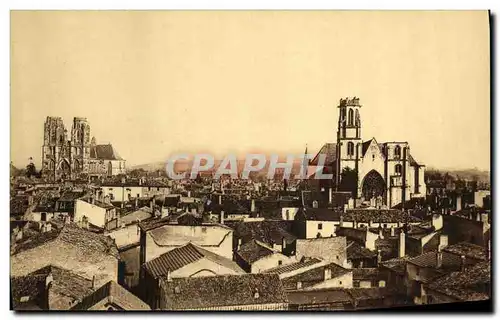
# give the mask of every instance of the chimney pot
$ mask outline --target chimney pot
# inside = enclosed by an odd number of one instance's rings
[[[437,268],[441,268],[442,266],[443,254],[439,249],[436,255],[436,266]]]
[[[461,271],[465,271],[466,267],[466,258],[463,254],[461,257]]]

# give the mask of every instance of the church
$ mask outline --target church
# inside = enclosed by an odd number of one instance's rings
[[[44,177],[53,180],[111,176],[125,173],[125,160],[121,158],[111,144],[107,144],[97,145],[94,137],[90,138],[90,126],[86,118],[76,117],[73,119],[73,123],[70,135],[70,139],[68,139],[68,132],[65,127],[62,118],[58,117],[47,117],[44,126],[44,142],[42,148],[42,173]]]
[[[374,204],[391,208],[414,198],[423,198],[426,194],[426,186],[424,178],[425,165],[418,162],[412,157],[409,144],[405,141],[379,142],[374,138],[367,141],[362,141],[361,128],[361,105],[358,97],[340,99],[338,108],[339,112],[337,136],[336,143],[326,143],[310,163],[313,168],[318,165],[320,155],[324,154],[325,160],[323,172],[333,174],[333,181],[328,181],[328,186],[340,191],[342,173],[351,170],[352,174],[357,175],[357,189],[353,190],[354,198],[361,202],[369,201]]]

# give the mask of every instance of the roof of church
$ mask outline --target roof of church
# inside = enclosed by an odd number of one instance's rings
[[[322,154],[326,154],[326,156],[325,165],[329,165],[336,161],[336,154],[337,144],[335,143],[325,143],[323,146],[314,158],[310,163],[312,165],[317,165],[319,160],[319,155]]]
[[[123,160],[116,151],[111,144],[107,144],[103,145],[96,145],[91,147],[90,153],[90,157],[95,159],[110,160]]]

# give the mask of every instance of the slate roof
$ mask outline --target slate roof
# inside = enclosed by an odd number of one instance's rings
[[[280,266],[266,270],[265,273],[272,273],[279,274],[279,275],[287,273],[318,264],[322,262],[320,259],[314,258],[306,258],[294,263]]]
[[[75,300],[81,300],[88,294],[92,292],[92,281],[75,274],[68,270],[49,265],[33,272],[25,276],[11,278],[11,289],[14,309],[23,304],[20,298],[28,296],[30,301],[42,308],[47,308],[43,305],[46,289],[46,280],[50,273],[53,279],[52,281],[51,292],[71,298]]]
[[[73,201],[84,196],[85,194],[85,192],[65,191],[58,200],[59,201]]]
[[[491,282],[491,266],[489,261],[483,261],[468,268],[464,271],[453,272],[442,277],[438,278],[429,284],[429,288],[463,301],[470,301],[485,300],[490,298]]]
[[[33,249],[41,245],[57,241],[64,242],[72,245],[85,252],[101,253],[105,255],[111,255],[117,258],[119,258],[118,250],[113,239],[108,236],[91,232],[78,227],[74,224],[67,224],[61,229],[52,229],[51,231],[42,233],[16,245],[14,251],[14,255],[27,250]]]
[[[233,261],[197,246],[191,243],[189,243],[181,247],[176,248],[163,254],[156,258],[149,261],[144,264],[144,268],[155,278],[166,275],[168,271],[172,272],[201,259],[205,258],[225,267],[240,273],[244,273],[244,271]]]
[[[244,243],[236,253],[241,259],[250,265],[264,257],[275,254],[277,252],[265,244],[257,240],[252,240]]]
[[[278,275],[274,274],[244,274],[242,275],[231,275],[204,277],[178,278],[172,278],[170,282],[165,279],[161,279],[161,288],[165,297],[166,310],[188,310],[215,307],[253,305],[266,304],[287,303],[287,298]],[[258,291],[258,295],[254,294]]]
[[[317,154],[310,163],[312,165],[318,165],[319,157],[320,154],[326,154],[326,158],[325,165],[331,165],[336,159],[336,154],[337,144],[335,143],[325,143]]]
[[[123,160],[116,151],[111,144],[106,144],[102,145],[96,145],[90,148],[90,158],[96,159],[107,160]]]
[[[108,303],[119,306],[123,310],[150,310],[149,306],[137,297],[121,286],[114,281],[110,281],[92,293],[88,295],[78,304],[71,308],[71,310],[88,310],[101,301],[107,299]]]
[[[287,289],[296,289],[297,282],[303,282],[303,287],[310,286],[326,281],[325,277],[325,269],[329,269],[331,272],[331,279],[341,276],[354,270],[349,270],[342,267],[334,263],[330,263],[330,264],[319,266],[315,268],[306,270],[298,274],[282,279],[283,286]]]
[[[450,245],[443,249],[444,252],[447,252],[461,256],[463,255],[469,258],[480,260],[488,260],[487,254],[485,248],[481,246],[466,242],[461,242],[456,244]]]

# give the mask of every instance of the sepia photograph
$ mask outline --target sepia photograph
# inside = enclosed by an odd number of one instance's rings
[[[10,309],[16,313],[58,311],[192,311],[365,312],[492,311],[492,175],[491,13],[486,10],[451,11],[261,10],[218,11],[146,10],[88,11],[12,10],[10,16],[10,252],[9,257]]]

